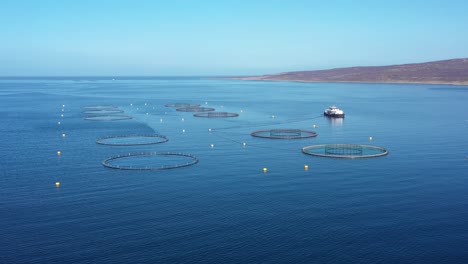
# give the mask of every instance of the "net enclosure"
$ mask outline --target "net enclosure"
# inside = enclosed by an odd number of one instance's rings
[[[83,114],[102,115],[113,114],[121,113],[125,112],[123,110],[113,109],[92,109],[94,110],[90,110],[82,111]]]
[[[299,139],[306,138],[315,137],[318,135],[316,132],[312,131],[297,129],[271,129],[269,130],[258,130],[251,132],[251,136],[263,138],[278,139]]]
[[[171,169],[180,168],[193,165],[198,163],[198,159],[191,154],[182,153],[174,152],[143,152],[141,153],[132,153],[121,155],[111,157],[102,161],[102,165],[108,168],[124,170],[164,170]]]
[[[179,108],[186,107],[200,107],[200,104],[184,103],[172,103],[170,104],[166,104],[165,107],[175,107]]]
[[[194,117],[211,118],[226,118],[237,117],[240,115],[236,113],[224,112],[200,112],[202,113],[197,113],[193,115]]]
[[[93,105],[91,106],[82,106],[81,108],[85,110],[98,110],[113,109],[117,108],[117,106],[111,105]]]
[[[339,158],[347,158],[351,159],[360,158],[373,158],[387,155],[388,151],[384,148],[376,146],[365,145],[355,144],[322,144],[320,145],[313,145],[302,148],[302,152],[305,154],[322,157]]]
[[[148,145],[159,144],[167,142],[169,139],[162,135],[154,134],[142,135],[136,134],[131,135],[125,135],[111,136],[99,138],[96,141],[97,144],[112,146],[131,146]]]
[[[177,108],[176,111],[185,112],[206,112],[215,111],[215,108],[203,107],[180,107],[182,108]]]
[[[132,119],[132,117],[123,115],[101,115],[97,116],[87,116],[83,118],[84,120],[93,121],[114,121],[127,120]]]

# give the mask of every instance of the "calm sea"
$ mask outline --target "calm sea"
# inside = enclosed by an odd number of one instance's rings
[[[0,263],[393,263],[468,263],[468,87],[433,85],[257,82],[187,78],[122,78],[56,78],[0,79]],[[165,151],[191,153],[199,159],[199,164],[178,169],[155,171],[128,171],[105,168],[100,162],[110,156],[143,151]],[[388,149],[389,155],[378,158],[349,160],[322,158],[304,155],[300,151],[303,146],[328,143],[350,143],[375,145]],[[107,136],[154,133],[168,136],[169,142],[156,145],[124,147],[97,145],[95,139]],[[239,113],[240,117],[225,119],[204,119],[163,106],[170,103],[195,103],[222,111]],[[319,134],[316,138],[296,140],[274,140],[250,137],[252,130],[286,128],[313,130]],[[133,119],[120,121],[86,121],[82,106],[113,104]],[[346,111],[346,119],[333,121],[322,117],[323,110],[334,103]],[[142,163],[161,163],[157,156]],[[132,160],[120,161],[132,165]]]

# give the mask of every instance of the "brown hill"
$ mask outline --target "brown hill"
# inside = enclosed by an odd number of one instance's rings
[[[386,83],[414,83],[447,84],[468,85],[468,58],[462,59],[455,59],[422,63],[409,64],[385,66],[372,66],[360,67],[340,68],[325,70],[288,72],[269,75],[241,77],[235,79],[250,80],[296,81],[311,82],[351,82]]]

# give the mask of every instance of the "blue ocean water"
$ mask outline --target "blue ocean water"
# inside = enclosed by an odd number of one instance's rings
[[[0,79],[1,144],[0,153],[0,263],[468,263],[468,158],[468,87],[435,85],[255,82],[198,78],[74,78]],[[128,171],[105,168],[100,162],[111,156],[133,152],[166,152],[191,153],[199,159],[199,164],[178,169],[154,171]],[[327,143],[371,144],[388,149],[389,155],[378,158],[349,160],[321,158],[305,155],[300,151],[303,146]],[[96,138],[116,135],[153,133],[164,135],[170,140],[162,144],[126,147],[97,145]],[[240,117],[225,119],[197,118],[164,106],[170,103],[196,103],[223,111],[239,113]],[[251,131],[272,128],[291,128],[317,131],[318,137],[298,140],[274,140],[250,137]],[[118,121],[86,121],[82,106],[114,105],[134,119]],[[334,103],[347,112],[344,120],[330,120],[322,116],[323,109]],[[162,163],[157,159],[144,159],[135,162]]]

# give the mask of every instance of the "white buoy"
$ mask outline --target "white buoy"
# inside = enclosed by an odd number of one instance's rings
[[[213,130],[210,128],[207,130],[210,132]]]
[[[214,148],[214,144],[211,144],[210,147],[213,148]]]
[[[65,138],[66,136],[66,134],[64,132],[62,135],[62,138]]]
[[[59,125],[62,123],[59,121],[56,123]]]
[[[162,117],[160,120],[161,124],[163,121]]]
[[[180,120],[183,122],[186,120],[183,118]]]
[[[275,115],[272,115],[271,118],[274,119],[275,119]]]
[[[187,131],[184,129],[182,129],[182,132],[185,133]]]
[[[247,144],[245,143],[247,142],[243,142],[243,147],[246,147]]]

